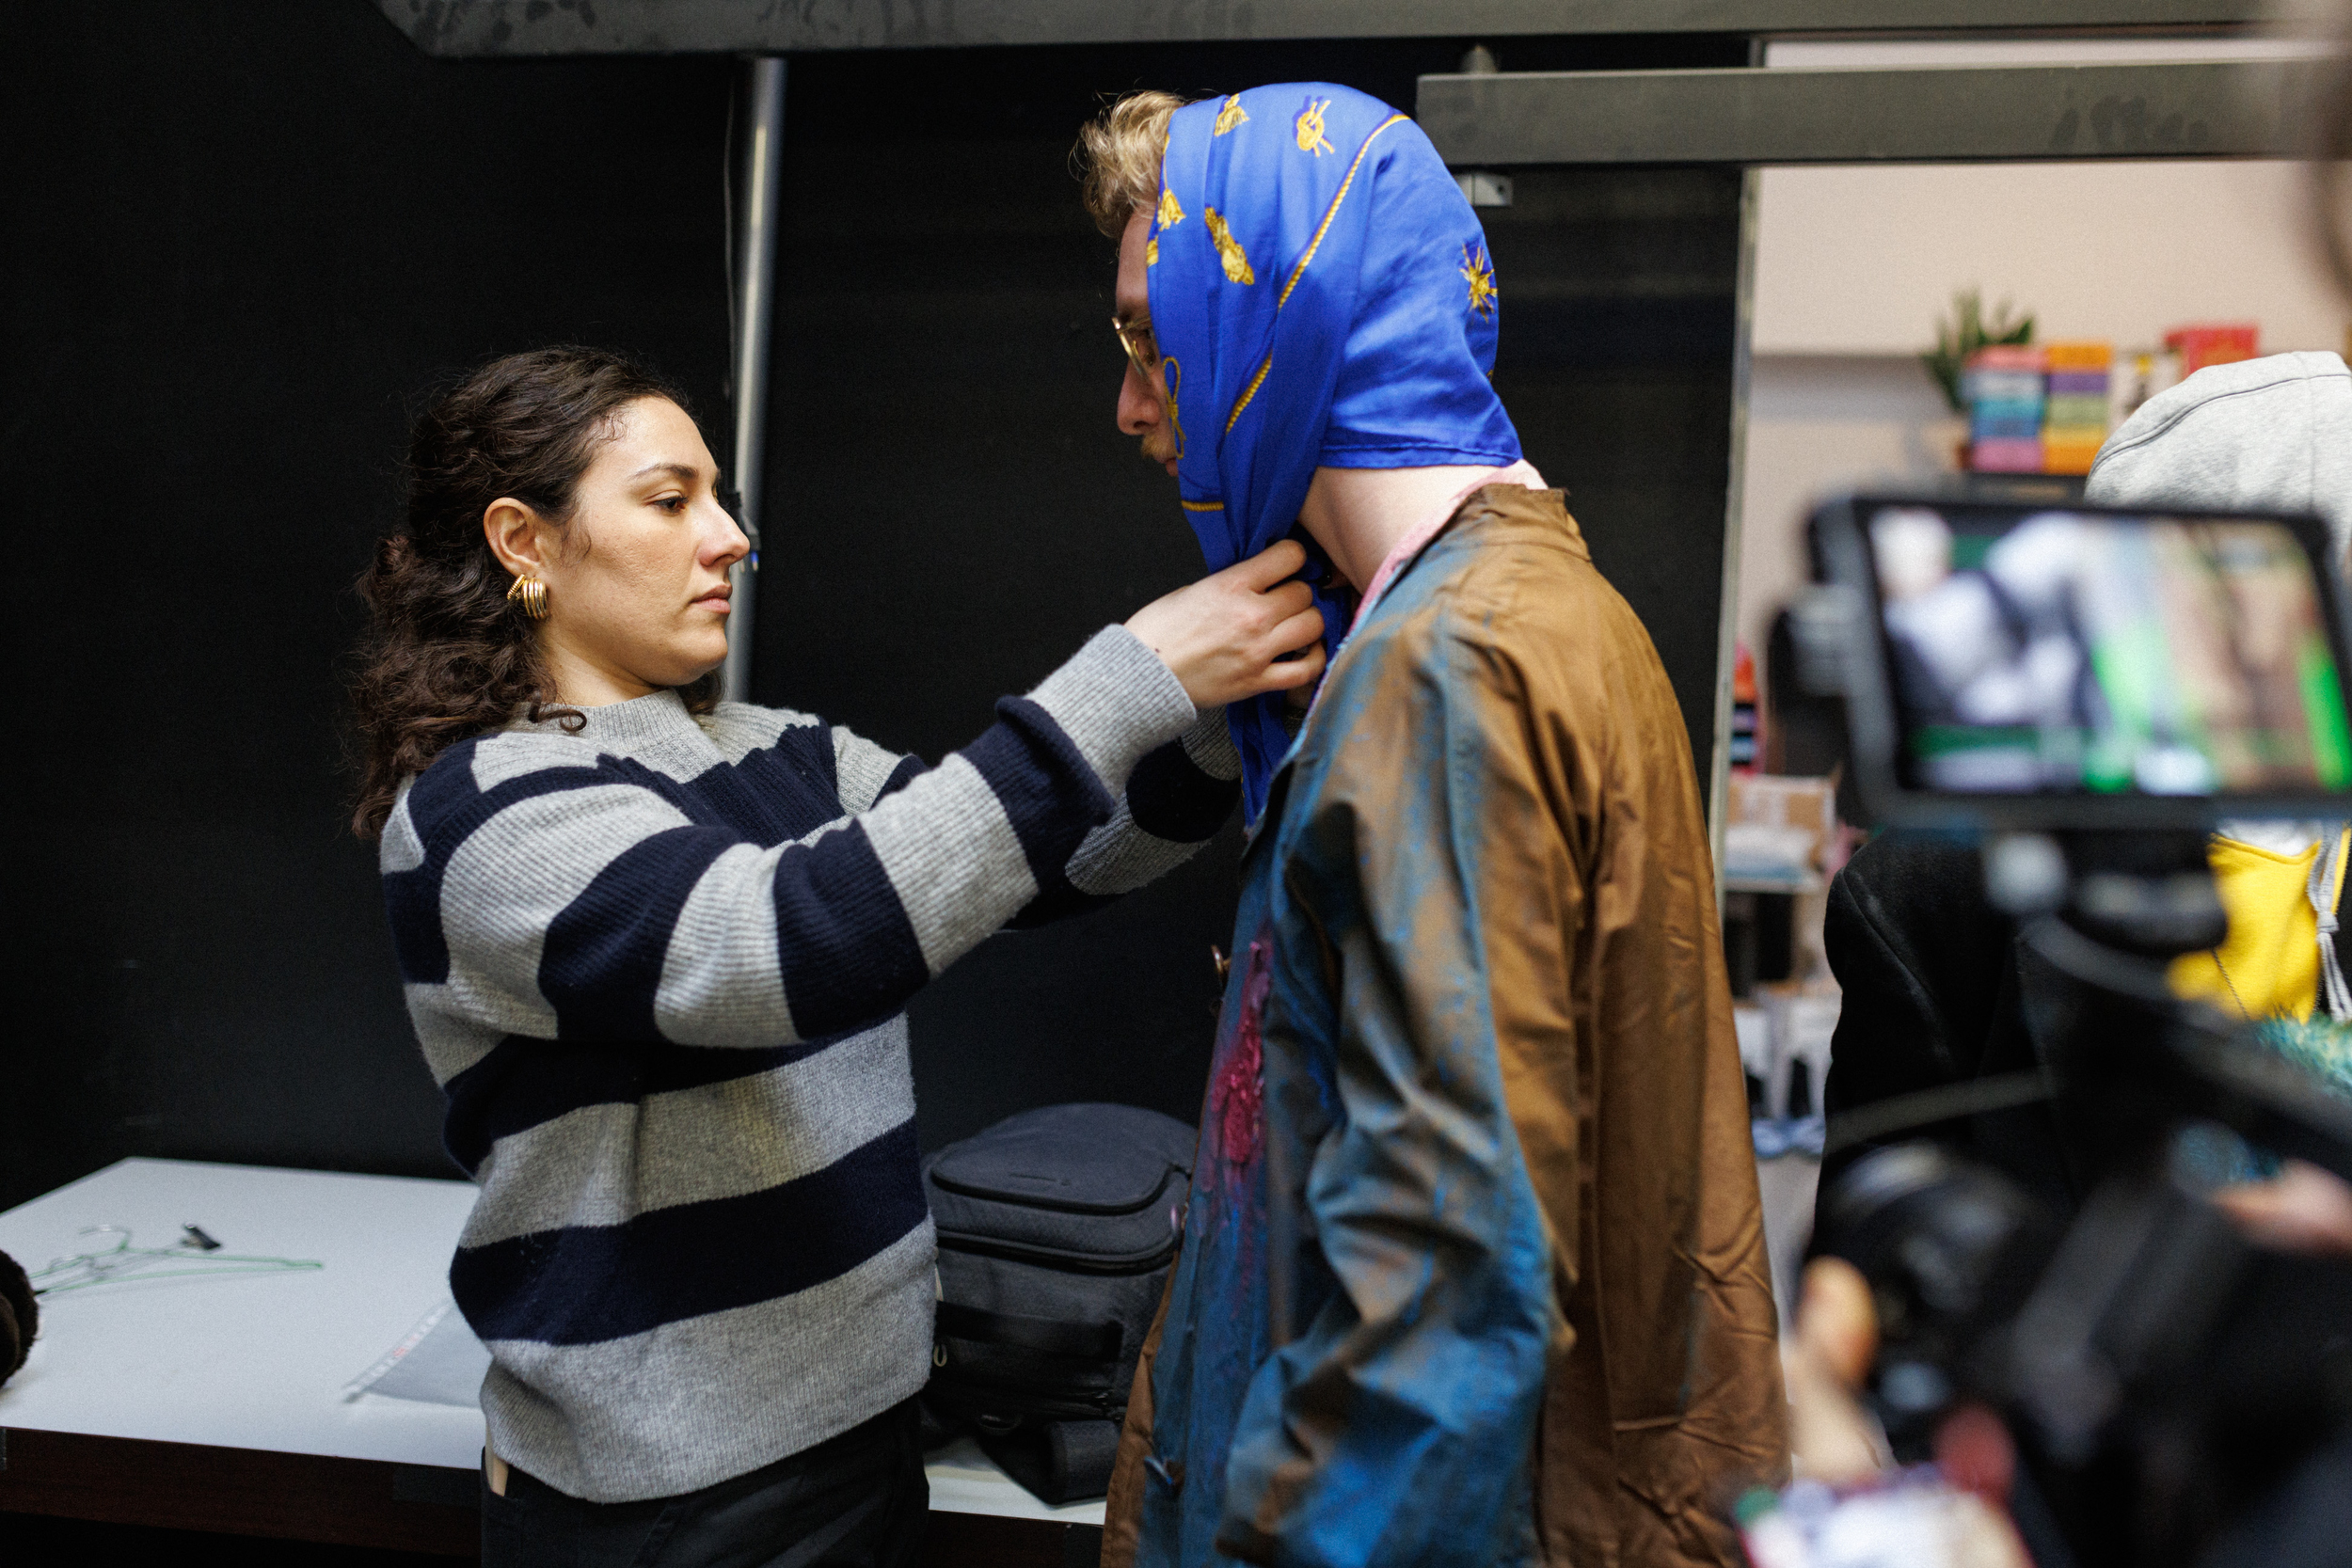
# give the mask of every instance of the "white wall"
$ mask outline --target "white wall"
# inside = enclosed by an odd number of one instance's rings
[[[2167,328],[2193,321],[2253,320],[2265,351],[2344,348],[2352,310],[2325,277],[2301,222],[2303,166],[2289,161],[2195,161],[1783,167],[1762,171],[1742,533],[1739,633],[1760,657],[1772,615],[1804,581],[1802,524],[1814,498],[1841,484],[1948,469],[1961,430],[1917,361],[1959,287],[2034,311],[2041,339],[2106,338],[2122,351],[2155,345]],[[2051,63],[2310,53],[2310,45],[2266,40],[1773,44],[1768,65],[1810,68]]]
[[[2104,338],[2122,348],[2154,344],[2166,328],[2192,321],[2254,320],[2262,325],[2265,351],[2342,347],[2347,316],[2301,227],[2304,166],[2294,162],[2210,160],[2005,165],[1783,167],[1762,171],[1754,324],[1756,354],[1899,354],[1926,349],[1957,288],[1979,286],[1988,304],[2007,299],[2036,313],[2040,339]]]
[[[2040,339],[2103,338],[2122,351],[2156,345],[2166,328],[2194,321],[2255,321],[2264,352],[2344,348],[2352,310],[2328,283],[2299,225],[2303,167],[2294,162],[2183,162],[1773,168],[1762,171],[1754,327],[1754,360],[1742,518],[1740,635],[1760,657],[1772,615],[1804,582],[1802,523],[1814,498],[1846,483],[1948,470],[1962,428],[1917,361],[1957,287],[1980,286],[1989,304],[2006,299],[2035,312]]]
[[[1815,500],[1830,490],[1888,477],[1931,474],[1953,467],[1951,448],[1964,434],[1963,422],[1951,415],[1939,390],[1913,356],[1807,356],[1780,355],[1756,357],[1753,367],[1740,542],[1739,635],[1761,661],[1772,617],[1806,583],[1804,524]]]

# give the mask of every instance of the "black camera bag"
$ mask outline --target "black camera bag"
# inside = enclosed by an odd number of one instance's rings
[[[943,1425],[970,1432],[1007,1472],[1049,1504],[1104,1495],[1134,1373],[1180,1240],[1197,1135],[1192,1128],[1155,1112],[1113,1104],[1066,1104],[1020,1113],[930,1156],[922,1165],[925,1189],[937,1227],[939,1295],[932,1374],[924,1400]]]

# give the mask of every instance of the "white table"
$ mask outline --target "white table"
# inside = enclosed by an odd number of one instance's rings
[[[203,1470],[203,1455],[300,1456],[331,1467],[301,1473],[334,1476],[351,1499],[389,1496],[433,1542],[454,1542],[459,1520],[427,1518],[466,1509],[484,1435],[479,1411],[365,1394],[347,1400],[342,1391],[447,1297],[446,1267],[475,1194],[469,1182],[346,1175],[134,1158],[0,1214],[0,1246],[30,1270],[114,1241],[77,1234],[96,1225],[128,1227],[138,1246],[170,1246],[191,1222],[223,1243],[223,1252],[320,1260],[318,1271],[122,1281],[42,1298],[40,1334],[25,1367],[0,1390],[0,1433],[14,1440],[11,1467],[0,1471],[0,1509],[74,1513],[109,1482],[83,1472],[109,1452],[135,1456],[142,1474],[161,1478],[175,1463],[192,1465],[183,1485],[199,1493],[231,1484]],[[966,1441],[940,1451],[929,1466],[933,1512],[1064,1525],[1100,1525],[1103,1504],[1042,1505]],[[264,1496],[295,1472],[256,1456],[241,1473]],[[256,1534],[303,1534],[296,1508],[286,1518],[247,1521]],[[101,1449],[93,1441],[175,1448]],[[362,1540],[391,1545],[378,1524]],[[149,1513],[137,1522],[179,1523]]]

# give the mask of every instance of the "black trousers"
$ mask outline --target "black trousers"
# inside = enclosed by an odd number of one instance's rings
[[[929,1506],[916,1403],[910,1400],[812,1449],[696,1492],[630,1503],[604,1504],[580,1501],[512,1467],[503,1497],[481,1487],[483,1568],[911,1568],[920,1546]]]

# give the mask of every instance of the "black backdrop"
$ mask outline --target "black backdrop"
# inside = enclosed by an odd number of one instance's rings
[[[374,885],[372,850],[348,835],[337,665],[359,625],[349,585],[397,507],[395,462],[408,408],[436,378],[493,353],[570,339],[641,351],[689,386],[727,457],[723,168],[733,64],[703,59],[456,64],[419,56],[364,0],[23,0],[0,19],[0,482],[11,555],[0,590],[18,704],[4,813],[7,1032],[0,1053],[0,1207],[132,1153],[442,1176],[437,1098],[405,1025]],[[1200,560],[1159,477],[1111,427],[1120,355],[1107,331],[1111,250],[1079,214],[1064,155],[1096,93],[1147,84],[1199,89],[1318,75],[1409,103],[1417,71],[1448,69],[1467,40],[804,57],[792,64],[756,698],[813,710],[933,759],[981,728],[994,695],[1032,684],[1094,628],[1197,573]],[[1505,309],[1501,386],[1536,463],[1569,492],[1600,562],[1652,626],[1703,755],[1710,705],[1726,445],[1737,180],[1715,171],[1519,171],[1518,205],[1487,215]],[[1209,945],[1227,938],[1237,837],[1231,830],[1182,873],[1086,922],[989,942],[914,1006],[921,1132],[930,1147],[1028,1103],[1106,1097],[1193,1115],[1213,1018]],[[1725,40],[1511,43],[1506,65],[1738,63]]]

